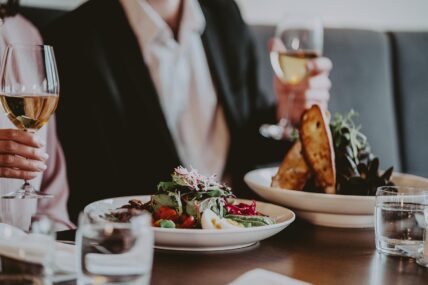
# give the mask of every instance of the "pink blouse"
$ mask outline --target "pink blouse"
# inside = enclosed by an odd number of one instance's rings
[[[67,202],[69,189],[66,174],[66,168],[64,155],[56,134],[55,120],[54,116],[37,134],[40,138],[46,142],[45,150],[49,156],[47,163],[47,169],[30,183],[42,191],[48,193],[53,194],[55,198],[38,200],[28,199],[24,199],[0,200],[0,222],[9,222],[21,228],[25,228],[29,226],[30,218],[35,212],[48,215],[56,221],[56,230],[63,230],[75,227],[69,220],[67,208]],[[20,15],[5,19],[4,23],[0,28],[0,55],[2,55],[5,49],[8,44],[41,44],[42,40],[40,35],[37,30],[30,22]],[[5,194],[14,191],[22,185],[23,180],[0,178],[0,194]],[[15,128],[0,109],[0,128]]]

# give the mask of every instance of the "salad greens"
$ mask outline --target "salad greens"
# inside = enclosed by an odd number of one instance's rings
[[[159,182],[157,189],[157,194],[151,196],[151,200],[145,204],[138,200],[131,200],[128,204],[123,206],[119,209],[104,216],[106,219],[122,222],[128,222],[132,217],[131,211],[140,211],[145,210],[152,213],[153,221],[153,225],[157,227],[170,228],[206,228],[217,229],[221,228],[252,227],[275,224],[274,220],[256,211],[256,204],[254,200],[251,204],[240,203],[235,204],[233,199],[234,195],[229,187],[216,181],[215,175],[208,177],[201,175],[194,169],[188,170],[186,168],[179,166],[174,171],[171,176],[171,181]]]

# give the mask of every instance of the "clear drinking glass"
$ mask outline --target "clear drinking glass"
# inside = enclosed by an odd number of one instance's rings
[[[37,239],[41,240],[39,245],[38,243],[38,247],[42,249],[44,254],[43,263],[43,267],[44,275],[48,277],[52,277],[54,273],[55,251],[55,243],[56,237],[55,226],[54,222],[48,215],[42,214],[37,214],[32,217],[31,228],[30,230],[32,239],[36,240]]]
[[[387,255],[392,255],[413,257],[417,257],[420,250],[423,245],[426,228],[424,213],[428,207],[428,189],[399,186],[387,186],[383,187],[379,187],[376,194],[375,219],[375,231],[376,247],[378,251]]]
[[[278,24],[276,28],[275,36],[273,40],[270,54],[271,64],[275,74],[283,84],[298,85],[310,75],[307,66],[308,61],[317,57],[321,56],[323,48],[323,26],[320,17],[297,15],[285,15]],[[288,98],[288,109],[283,117],[276,125],[265,124],[260,127],[260,134],[266,137],[278,140],[289,138],[294,129],[290,121],[289,116],[292,111],[295,98],[298,94],[291,94]]]
[[[419,253],[417,260],[417,263],[422,266],[427,267],[428,267],[428,209],[427,207],[424,211],[425,233],[424,231],[424,241],[423,246]]]
[[[149,284],[150,280],[152,264],[154,241],[153,232],[151,226],[151,216],[145,213],[132,219],[130,223],[117,223],[106,221],[95,214],[82,213],[79,218],[79,226],[76,234],[77,250],[78,285],[89,284]]]
[[[57,106],[59,98],[59,82],[56,64],[52,46],[42,45],[10,45],[5,50],[2,62],[2,66],[0,76],[0,102],[3,107],[6,114],[12,123],[19,129],[34,133],[47,123],[50,117],[54,112]],[[1,198],[38,198],[51,197],[51,195],[37,191],[28,181],[24,181],[23,186],[14,192],[6,194]]]
[[[2,277],[0,284],[40,284],[47,285],[52,284],[52,280],[54,272],[55,240],[55,234],[54,223],[47,215],[37,214],[33,216],[30,232],[25,232],[13,226],[6,224],[0,224],[0,246],[2,254],[0,262],[6,276]],[[23,282],[23,275],[27,279]]]

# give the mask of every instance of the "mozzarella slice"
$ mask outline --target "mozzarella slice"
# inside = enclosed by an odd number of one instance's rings
[[[229,219],[221,218],[211,210],[209,209],[208,209],[203,212],[201,219],[201,223],[202,229],[231,229],[241,228],[244,226],[242,225]]]
[[[201,218],[201,223],[202,229],[221,229],[221,220],[212,210],[208,209],[204,211]]]

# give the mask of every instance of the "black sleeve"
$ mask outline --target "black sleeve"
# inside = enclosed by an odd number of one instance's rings
[[[258,130],[262,124],[273,124],[277,123],[276,116],[276,104],[271,102],[266,94],[264,94],[260,87],[258,75],[258,60],[256,46],[251,32],[249,27],[243,20],[238,7],[235,2],[234,6],[236,17],[239,21],[244,43],[243,50],[244,48],[247,60],[247,64],[245,73],[245,83],[248,87],[248,94],[250,109],[249,115],[243,127],[243,131],[246,144],[246,151],[248,156],[254,159],[249,163],[255,167],[259,167],[264,165],[273,164],[280,162],[292,144],[287,141],[279,141],[261,136]]]

